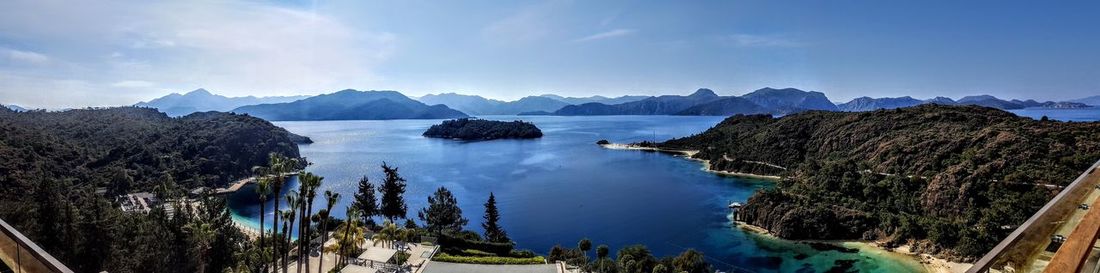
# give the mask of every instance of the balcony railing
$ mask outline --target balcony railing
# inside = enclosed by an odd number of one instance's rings
[[[0,260],[7,268],[0,267],[0,271],[7,270],[16,273],[73,273],[70,269],[61,263],[56,259],[7,223],[0,219]]]
[[[1069,272],[1080,271],[1095,241],[1098,212],[1092,211],[1100,209],[1100,173],[1097,169],[1100,165],[1099,160],[1076,179],[972,266],[966,273],[1009,272],[1041,272],[1045,269],[1058,270],[1070,267]],[[1082,234],[1077,237],[1092,237],[1090,238],[1070,238],[1079,242],[1068,243],[1065,236],[1073,236],[1069,231]],[[1051,261],[1057,256],[1064,256],[1055,261]],[[1062,264],[1056,266],[1051,262],[1056,262]],[[1073,231],[1080,228],[1081,232]],[[1055,269],[1047,268],[1054,265]]]

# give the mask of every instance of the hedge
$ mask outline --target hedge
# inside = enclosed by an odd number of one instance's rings
[[[459,251],[469,249],[477,250],[494,254],[498,256],[509,256],[514,248],[514,243],[496,243],[480,241],[473,241],[455,237],[450,234],[441,234],[438,239],[439,245],[444,248],[455,249]]]
[[[496,257],[481,257],[459,256],[454,256],[444,253],[438,253],[433,259],[434,261],[455,263],[478,264],[518,264],[522,265],[529,264],[544,264],[546,260],[543,256],[539,256],[528,258]]]

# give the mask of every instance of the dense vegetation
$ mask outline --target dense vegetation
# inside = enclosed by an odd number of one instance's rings
[[[920,250],[963,259],[976,257],[988,250],[1043,205],[1054,193],[1048,185],[1066,185],[1100,157],[1100,123],[1071,123],[1029,119],[996,109],[973,106],[922,105],[915,107],[859,113],[813,111],[779,118],[760,115],[731,117],[703,133],[658,144],[665,148],[700,150],[694,157],[708,160],[719,170],[784,176],[774,189],[756,193],[743,209],[743,219],[785,238],[800,239],[873,239],[896,243],[912,243]]]
[[[251,167],[266,163],[269,152],[298,157],[297,147],[289,139],[286,131],[260,119],[223,113],[198,113],[180,118],[171,118],[153,109],[124,107],[120,108],[72,110],[61,112],[34,111],[19,113],[0,109],[0,179],[0,216],[77,272],[186,272],[221,271],[247,262],[250,243],[232,224],[222,199],[200,198],[195,208],[178,204],[156,208],[148,214],[123,214],[111,201],[116,194],[140,191],[153,191],[163,200],[177,200],[188,189],[199,186],[221,186],[233,180],[249,176]]]
[[[446,138],[468,140],[487,140],[508,138],[521,139],[539,138],[543,136],[541,130],[531,123],[520,121],[516,121],[508,122],[477,119],[461,118],[463,119],[448,120],[444,121],[440,124],[434,125],[424,132],[422,136],[438,138]]]
[[[615,257],[611,257],[609,247],[605,245],[596,246],[595,252],[596,260],[590,260],[589,253],[592,249],[592,242],[587,239],[582,239],[578,243],[576,248],[567,248],[557,245],[550,249],[548,259],[552,261],[563,261],[571,265],[578,265],[582,272],[655,273],[706,273],[715,272],[706,260],[704,254],[693,249],[689,249],[676,256],[670,257],[657,258],[643,245],[633,245],[625,247],[619,250]]]

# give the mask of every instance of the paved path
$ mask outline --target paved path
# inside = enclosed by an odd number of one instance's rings
[[[470,264],[449,263],[433,261],[425,265],[424,273],[514,273],[559,273],[559,264],[518,265],[492,265]]]

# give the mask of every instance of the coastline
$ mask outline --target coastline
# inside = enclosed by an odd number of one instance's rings
[[[822,243],[835,244],[863,250],[873,250],[882,251],[881,256],[917,263],[925,272],[934,273],[963,273],[974,264],[953,262],[927,254],[911,252],[911,245],[904,245],[894,248],[885,247],[881,242],[869,241],[823,240],[789,240],[780,238],[771,234],[768,230],[761,227],[742,222],[735,222],[736,227],[748,232],[773,239],[782,240],[799,243]],[[715,170],[711,168],[711,164],[709,160],[693,158],[700,151],[694,150],[682,150],[653,147],[643,147],[629,144],[609,143],[607,144],[597,144],[604,148],[616,150],[633,150],[668,153],[694,161],[700,161],[703,165],[702,170],[719,175],[751,178],[774,181],[782,179],[778,176],[773,176]]]
[[[920,267],[926,272],[931,273],[964,273],[974,264],[970,263],[951,262],[945,259],[935,257],[929,254],[911,252],[911,246],[907,244],[894,248],[890,248],[883,246],[882,242],[872,241],[827,240],[789,240],[780,238],[774,235],[767,230],[761,227],[738,221],[735,226],[747,232],[773,239],[784,240],[801,243],[819,243],[836,244],[847,247],[855,248],[863,250],[877,250],[887,252],[881,256],[899,259],[904,259],[919,263]]]
[[[618,150],[632,150],[656,152],[675,154],[679,157],[682,157],[689,160],[701,162],[702,164],[702,170],[708,172],[724,176],[742,177],[749,178],[773,181],[777,181],[783,178],[779,176],[762,175],[749,173],[724,171],[712,169],[711,166],[710,160],[696,158],[692,157],[700,151],[696,150],[685,150],[669,149],[653,147],[644,147],[628,144],[610,143],[608,144],[597,144],[600,146],[607,149]]]

